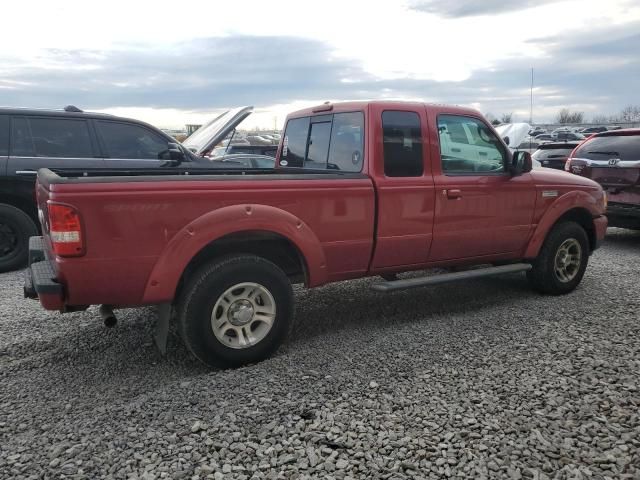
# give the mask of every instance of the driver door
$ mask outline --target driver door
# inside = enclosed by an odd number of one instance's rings
[[[515,257],[524,249],[530,233],[535,201],[535,190],[530,173],[513,177],[507,170],[506,166],[512,155],[495,134],[480,118],[450,113],[445,110],[435,113],[430,123],[438,127],[431,130],[431,145],[439,145],[439,151],[434,157],[434,181],[436,192],[433,240],[429,261],[438,261],[507,254],[512,253]]]

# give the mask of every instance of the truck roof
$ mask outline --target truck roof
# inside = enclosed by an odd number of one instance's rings
[[[363,101],[335,102],[337,103],[326,102],[322,104],[292,112],[287,116],[292,118],[297,117],[308,116],[326,113],[344,112],[358,110],[364,110],[371,105],[377,105],[384,108],[393,109],[428,107],[448,107],[453,113],[479,115],[478,111],[474,109],[462,106],[431,103],[409,101],[393,100],[368,100]]]

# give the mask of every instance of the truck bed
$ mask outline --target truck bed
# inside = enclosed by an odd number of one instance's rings
[[[363,174],[306,171],[299,169],[277,170],[223,170],[218,169],[98,170],[44,169],[39,172],[37,192],[39,206],[46,218],[48,201],[76,207],[82,220],[86,246],[86,253],[80,257],[54,259],[60,282],[68,285],[67,304],[109,304],[122,306],[161,303],[172,299],[177,285],[167,285],[164,278],[181,277],[177,272],[185,268],[185,260],[216,239],[245,230],[253,234],[260,231],[281,232],[283,236],[300,238],[299,250],[315,243],[317,251],[304,253],[316,263],[313,270],[322,274],[308,279],[310,285],[361,276],[367,273],[373,249],[375,209],[374,189],[371,179]]]

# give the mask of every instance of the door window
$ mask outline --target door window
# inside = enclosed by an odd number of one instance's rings
[[[28,123],[26,118],[13,118],[12,122],[11,153],[12,156],[21,156],[28,157],[35,156],[35,151]]]
[[[9,126],[9,117],[6,115],[0,115],[0,156],[8,156],[9,136],[10,131]]]
[[[54,118],[29,118],[28,121],[30,125],[31,133],[36,156],[41,157],[86,158],[93,158],[93,152],[88,125],[86,120],[76,119]]]
[[[417,177],[422,175],[423,171],[422,137],[420,119],[417,113],[401,111],[384,111],[382,115],[383,136],[384,168],[385,175],[389,177]]]
[[[108,154],[109,158],[138,159],[169,159],[170,155],[168,151],[168,141],[163,137],[152,132],[145,128],[138,125],[106,121],[98,121],[98,126]]]
[[[477,119],[469,117],[452,115],[439,115],[438,120],[438,129],[442,167],[444,174],[499,174],[505,171],[506,154],[500,141],[497,137],[484,123]]]

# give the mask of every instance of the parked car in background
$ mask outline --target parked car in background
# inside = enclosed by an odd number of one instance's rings
[[[535,138],[536,141],[540,142],[551,141],[555,140],[555,139],[554,135],[547,133],[545,134],[537,135]]]
[[[611,226],[635,229],[640,229],[640,129],[623,129],[598,133],[592,136],[577,147],[571,154],[566,163],[565,169],[575,174],[590,178],[601,184],[607,193],[608,199],[607,215]]]
[[[561,131],[554,135],[554,140],[559,141],[570,141],[583,140],[587,137],[579,133],[572,132],[566,131]]]
[[[332,282],[380,275],[370,288],[381,293],[503,273],[525,272],[534,290],[555,295],[570,293],[581,282],[590,256],[603,239],[607,222],[602,188],[593,181],[549,169],[532,170],[528,152],[511,152],[479,112],[463,107],[404,102],[372,101],[321,105],[292,113],[288,118],[275,169],[255,172],[186,170],[179,175],[162,175],[152,172],[103,174],[45,170],[39,171],[37,193],[44,235],[32,238],[24,295],[39,299],[45,309],[67,312],[102,304],[100,311],[110,319],[116,306],[162,305],[156,342],[164,346],[173,310],[181,337],[191,354],[207,365],[237,366],[259,361],[271,355],[285,339],[294,320],[294,283],[315,287]],[[462,272],[397,279],[394,274],[434,267],[480,267]]]
[[[571,153],[579,144],[579,142],[574,141],[570,142],[549,142],[540,144],[532,155],[532,158],[540,163],[542,167],[552,168],[560,170],[564,169],[566,161]]]
[[[250,168],[255,165],[273,163],[272,157],[261,160],[264,150],[257,153],[253,161],[244,156],[241,162],[214,162],[185,148],[172,137],[153,126],[137,120],[104,114],[85,112],[72,105],[62,110],[45,110],[0,108],[0,273],[18,268],[26,263],[28,251],[28,238],[38,233],[38,215],[35,200],[34,187],[37,170],[42,168],[103,169],[126,169],[219,168]],[[227,118],[215,125],[226,133]],[[277,147],[269,146],[269,153],[274,157]],[[242,153],[255,153],[253,149]],[[233,148],[230,153],[239,153]],[[217,137],[225,137],[219,133]]]
[[[546,130],[541,128],[542,127],[536,127],[529,130],[528,135],[532,137],[537,137],[535,136],[540,135],[546,133]]]
[[[593,134],[607,131],[607,127],[603,126],[598,126],[594,127],[586,127],[578,132],[585,136],[589,136]]]

